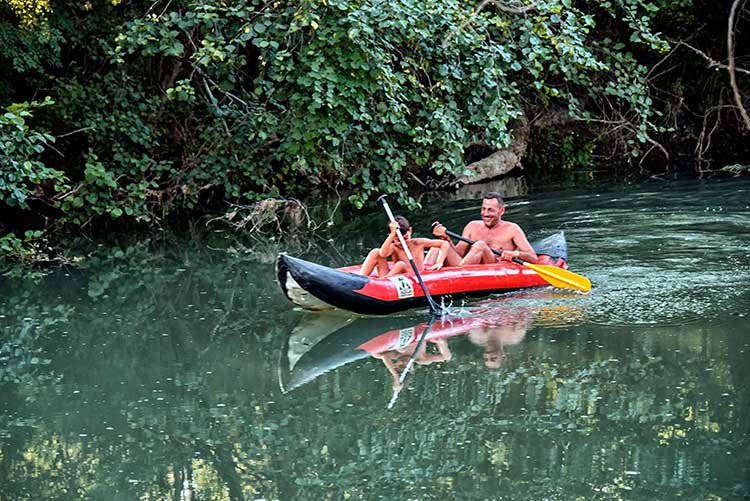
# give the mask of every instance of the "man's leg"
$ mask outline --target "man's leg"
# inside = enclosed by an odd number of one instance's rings
[[[489,264],[495,262],[495,258],[490,247],[483,241],[476,241],[470,248],[460,263],[461,266],[475,264]]]
[[[446,257],[444,261],[443,267],[452,267],[459,266],[461,262],[461,256],[451,247],[449,247]],[[426,269],[430,266],[434,265],[437,259],[439,253],[439,249],[435,248],[430,248],[424,262],[424,268]]]

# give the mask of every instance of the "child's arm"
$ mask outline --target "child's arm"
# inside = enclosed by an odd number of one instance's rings
[[[391,352],[386,352],[374,356],[381,359],[391,375],[392,379],[392,387],[395,392],[401,389],[400,376],[391,359],[390,358]]]
[[[434,239],[425,239],[421,238],[419,239],[415,239],[419,245],[428,248],[438,248],[439,252],[434,265],[429,268],[430,271],[436,271],[442,268],[450,246],[449,241]]]
[[[392,255],[393,251],[393,244],[396,238],[396,229],[398,228],[398,224],[392,221],[389,225],[390,231],[388,236],[385,240],[380,248],[379,253],[380,257],[386,258]]]
[[[447,344],[447,340],[445,338],[432,341],[437,347],[439,352],[438,354],[431,354],[426,352],[417,358],[417,363],[424,365],[431,364],[437,362],[446,362],[452,360],[452,354]]]

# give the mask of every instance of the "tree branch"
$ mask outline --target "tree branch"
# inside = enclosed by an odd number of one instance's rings
[[[713,59],[704,52],[698,49],[683,41],[675,41],[669,40],[675,43],[679,46],[681,45],[688,48],[702,57],[708,62],[708,67],[712,68],[729,69],[728,65],[722,63]],[[738,72],[750,75],[750,70],[745,69],[741,68],[735,68],[735,71]]]
[[[745,0],[734,0],[730,12],[728,23],[727,39],[728,61],[728,71],[730,79],[730,84],[732,88],[735,102],[744,121],[746,129],[750,132],[750,118],[742,103],[742,97],[737,86],[735,70],[734,45],[734,34],[736,21],[735,20],[738,8],[742,10]]]
[[[697,54],[707,61],[708,61],[708,68],[720,68],[723,70],[729,69],[729,66],[711,58],[712,57],[701,50],[694,47],[688,43],[678,40],[676,45],[683,45]],[[743,68],[735,68],[735,71],[749,75],[750,75],[750,71]]]
[[[474,12],[457,28],[448,35],[442,44],[443,48],[446,48],[451,37],[456,33],[461,31],[474,20],[483,9],[490,3],[496,6],[499,10],[513,14],[522,14],[534,9],[538,6],[541,0],[535,0],[531,3],[520,7],[512,7],[498,0],[483,0]]]
[[[503,3],[498,0],[484,0],[483,4],[490,3],[494,5],[499,9],[505,12],[516,14],[522,14],[534,9],[540,4],[540,0],[535,1],[530,4],[519,7],[512,7]]]

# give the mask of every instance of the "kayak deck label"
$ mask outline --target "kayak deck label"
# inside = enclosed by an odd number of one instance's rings
[[[397,341],[397,345],[395,346],[395,350],[402,350],[411,344],[414,338],[415,330],[414,326],[409,328],[399,330],[399,337]]]
[[[388,277],[389,279],[396,287],[399,299],[410,298],[414,298],[414,287],[413,283],[410,279],[405,276],[394,276],[392,277]]]

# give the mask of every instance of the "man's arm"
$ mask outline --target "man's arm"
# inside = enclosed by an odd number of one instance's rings
[[[513,242],[519,254],[518,257],[522,260],[535,265],[538,261],[538,257],[522,229],[518,225],[514,225],[513,238]]]
[[[462,241],[455,245],[452,240],[446,233],[446,227],[437,221],[433,222],[433,235],[448,242],[451,249],[458,254],[459,257],[463,257],[468,249],[469,245]],[[466,225],[463,231],[463,235],[467,236],[471,223]]]
[[[462,232],[462,236],[472,240],[476,240],[472,234],[476,221],[471,221],[467,223]],[[456,246],[459,250],[461,256],[465,256],[467,252],[471,245],[464,241],[460,241]]]

